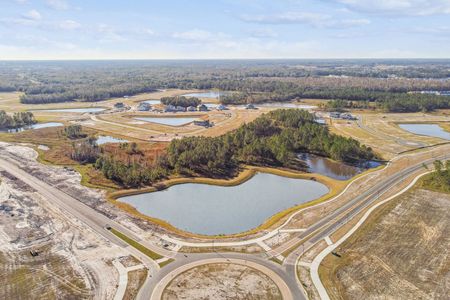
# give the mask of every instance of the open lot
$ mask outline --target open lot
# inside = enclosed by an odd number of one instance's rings
[[[410,191],[385,205],[376,211],[361,228],[337,249],[341,257],[330,255],[323,261],[319,271],[323,282],[331,298],[340,299],[446,299],[448,295],[449,273],[450,261],[448,257],[449,240],[450,200],[449,195],[417,188]]]
[[[282,299],[278,288],[272,280],[264,274],[252,268],[240,265],[232,264],[219,263],[215,264],[208,264],[196,267],[184,272],[173,279],[166,288],[162,296],[162,300],[189,299],[219,300],[232,299],[244,299],[248,300],[259,299],[275,300]]]
[[[371,147],[385,159],[389,159],[400,153],[421,147],[428,146],[449,141],[433,137],[423,136],[418,135],[405,131],[396,124],[401,123],[436,123],[441,124],[445,128],[450,123],[450,118],[445,112],[440,114],[408,113],[399,114],[387,113],[367,113],[359,115],[360,121],[335,120],[331,120],[331,130],[336,133],[346,136],[352,137]]]
[[[110,262],[113,257],[122,253],[120,249],[106,242],[78,221],[66,215],[62,212],[48,204],[45,199],[38,194],[30,187],[8,173],[4,171],[0,175],[0,274],[2,285],[0,292],[0,299],[32,299],[38,294],[40,298],[77,299],[108,298],[114,296],[117,279],[115,268],[111,266]],[[33,257],[32,252],[38,254]]]

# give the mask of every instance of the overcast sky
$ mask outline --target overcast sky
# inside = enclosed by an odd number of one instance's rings
[[[0,60],[7,59],[167,59],[190,58],[450,58],[450,0],[219,0],[80,0],[0,0]]]

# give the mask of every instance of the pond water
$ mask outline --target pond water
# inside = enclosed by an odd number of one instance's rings
[[[92,113],[104,111],[107,110],[104,108],[94,107],[92,108],[67,108],[57,109],[39,110],[34,110],[32,111],[39,112],[62,112],[81,113]]]
[[[399,127],[407,131],[414,133],[414,134],[430,136],[445,139],[450,140],[450,133],[444,130],[443,128],[436,124],[399,124]]]
[[[135,117],[134,119],[142,121],[155,123],[172,126],[180,126],[185,125],[194,121],[197,118],[181,117]]]
[[[108,143],[124,143],[129,141],[123,139],[117,138],[110,136],[104,136],[102,135],[97,137],[97,145],[102,145]]]
[[[161,101],[157,99],[153,100],[147,100],[142,102],[147,103],[151,105],[161,104]]]
[[[292,108],[310,110],[318,107],[311,105],[303,104],[288,102],[270,102],[268,103],[256,104],[256,106],[266,107],[285,108]]]
[[[207,98],[218,98],[222,96],[230,95],[233,92],[220,91],[222,92],[214,91],[210,91],[206,92],[190,93],[182,95],[183,96],[188,97]]]
[[[213,103],[203,103],[209,110],[213,110],[218,109],[216,108],[220,105],[219,104]]]
[[[359,174],[368,169],[377,167],[381,165],[381,162],[371,161],[364,162],[357,165],[350,165],[342,162],[334,161],[330,159],[316,155],[307,153],[298,153],[298,158],[306,164],[308,172],[321,174],[338,180],[346,180],[351,178],[358,174]]]
[[[21,132],[25,130],[29,130],[46,128],[53,127],[59,127],[64,125],[62,123],[54,122],[48,122],[46,123],[38,123],[28,126],[18,128],[14,129],[4,129],[0,130],[0,131],[5,132],[12,133],[17,132]]]
[[[327,193],[329,189],[321,183],[312,180],[294,179],[263,173],[259,173],[247,181],[237,186],[225,187],[202,184],[186,184],[176,185],[162,191],[135,195],[118,199],[135,207],[141,213],[166,221],[180,229],[195,233],[208,235],[237,233],[249,230],[258,226],[274,214],[290,207],[316,199]]]

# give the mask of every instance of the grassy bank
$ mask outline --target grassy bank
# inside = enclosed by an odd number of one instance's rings
[[[120,208],[136,216],[157,224],[181,236],[191,238],[214,239],[239,238],[260,232],[281,225],[291,214],[303,209],[331,199],[341,193],[349,183],[365,174],[378,170],[384,167],[383,165],[360,174],[346,181],[340,181],[318,174],[301,172],[285,169],[279,169],[264,167],[245,166],[237,177],[228,180],[220,179],[203,178],[199,177],[195,178],[175,178],[164,181],[160,184],[164,189],[177,184],[193,183],[223,186],[233,186],[238,185],[246,181],[259,172],[272,174],[285,177],[299,179],[314,180],[326,185],[329,189],[329,193],[317,199],[291,207],[272,216],[256,228],[244,232],[228,235],[221,235],[209,236],[187,232],[177,228],[165,221],[142,214],[132,206],[116,200],[122,197],[144,193],[153,192],[160,190],[153,187],[130,190],[125,190],[114,192],[108,194],[108,200]]]
[[[314,205],[330,199],[338,194],[353,180],[359,176],[347,181],[340,181],[318,174],[307,173],[286,169],[263,167],[243,166],[237,177],[229,179],[217,179],[201,177],[174,177],[158,183],[154,186],[137,189],[133,189],[121,190],[121,187],[112,181],[105,178],[101,172],[97,170],[91,165],[81,165],[76,163],[67,156],[67,153],[70,149],[71,141],[61,135],[61,128],[49,128],[41,130],[24,132],[16,135],[7,134],[4,139],[10,142],[23,142],[36,145],[35,149],[39,154],[39,161],[46,164],[54,164],[62,166],[66,166],[74,169],[81,174],[81,184],[93,188],[103,189],[107,191],[107,199],[119,208],[131,214],[159,225],[175,233],[185,237],[205,238],[209,239],[214,238],[237,238],[253,234],[281,225],[286,218],[300,209]],[[206,236],[183,231],[162,220],[150,217],[140,213],[133,207],[127,204],[117,201],[118,198],[137,194],[152,192],[168,188],[176,184],[195,183],[222,186],[236,186],[248,180],[258,172],[268,173],[281,176],[299,179],[314,180],[326,185],[329,189],[329,193],[315,200],[292,207],[275,214],[256,228],[240,233],[229,235]],[[51,148],[46,151],[36,148],[41,144],[47,145]],[[85,129],[88,134],[98,134],[97,132],[90,129]],[[4,137],[0,135],[0,140]]]
[[[133,247],[149,257],[154,260],[160,259],[164,257],[152,251],[141,244],[125,235],[119,231],[118,231],[111,227],[110,231],[115,235]]]

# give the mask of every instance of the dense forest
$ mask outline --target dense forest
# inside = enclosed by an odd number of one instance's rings
[[[239,92],[221,99],[225,104],[276,101],[288,101],[304,98],[343,100],[360,102],[368,101],[375,102],[377,108],[395,112],[428,110],[450,107],[448,96],[429,95],[413,93],[419,91],[450,91],[450,61],[445,60],[295,60],[187,61],[142,61],[14,62],[0,62],[0,91],[19,91],[25,93],[21,98],[22,102],[31,104],[73,101],[96,101],[162,89],[174,88],[185,89],[216,89]]]
[[[161,103],[165,105],[181,106],[186,108],[190,106],[192,106],[197,107],[200,103],[201,105],[201,100],[195,97],[173,96],[175,97],[162,97],[161,99]]]
[[[349,162],[356,162],[373,159],[375,156],[371,149],[350,138],[347,138],[330,133],[327,127],[316,123],[313,115],[306,111],[293,109],[282,109],[267,113],[233,131],[218,137],[189,137],[173,140],[165,150],[157,155],[153,155],[151,159],[134,143],[123,143],[107,151],[97,145],[94,138],[85,138],[73,143],[71,158],[82,163],[95,163],[95,167],[103,173],[105,177],[127,187],[135,187],[152,184],[172,174],[225,178],[235,176],[242,164],[263,166],[282,167],[300,170],[306,168],[297,157],[298,152],[306,152],[324,156],[337,160]],[[76,129],[66,129],[65,133],[75,131],[75,136],[81,136]]]
[[[126,163],[109,155],[103,155],[96,160],[95,167],[101,171],[105,177],[127,187],[138,187],[144,185],[149,185],[163,178],[168,174],[166,169],[157,164],[147,167],[143,167],[140,163],[134,162]]]
[[[28,126],[36,123],[33,113],[29,112],[24,112],[14,113],[12,116],[7,114],[4,110],[0,110],[0,129],[8,129],[19,128],[24,126]]]
[[[359,144],[357,140],[346,138],[330,133],[326,127],[316,123],[312,114],[303,110],[276,110],[259,117],[254,121],[226,134],[219,137],[191,137],[171,141],[167,153],[167,161],[170,168],[181,174],[200,174],[205,176],[220,177],[233,175],[240,164],[271,166],[280,166],[290,168],[302,168],[296,154],[300,152],[312,153],[343,161],[352,162],[363,160],[372,159],[374,155],[371,149]]]

